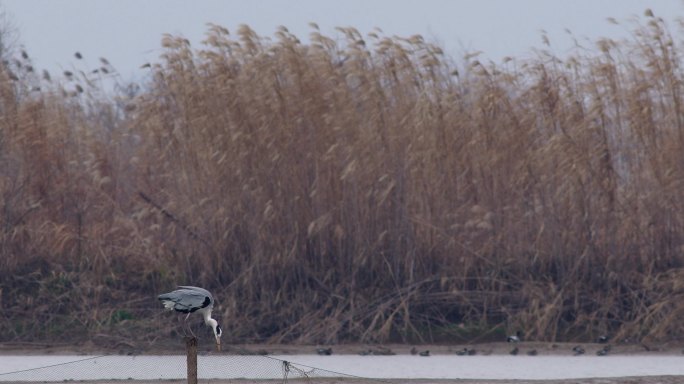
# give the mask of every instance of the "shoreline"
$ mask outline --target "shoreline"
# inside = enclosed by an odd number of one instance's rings
[[[371,344],[353,343],[332,345],[294,344],[222,344],[222,352],[216,352],[213,342],[207,338],[200,338],[198,352],[204,354],[247,355],[298,355],[317,354],[317,350],[323,348],[331,348],[331,353],[337,355],[409,355],[413,352],[429,351],[429,355],[458,355],[465,350],[477,355],[509,355],[515,347],[519,356],[574,356],[573,348],[579,346],[584,349],[586,355],[594,355],[604,347],[609,346],[609,355],[684,355],[684,343],[664,343],[651,345],[639,344],[560,343],[532,342],[508,343],[504,342],[469,344]],[[169,340],[148,345],[142,343],[120,342],[109,345],[89,342],[71,344],[43,342],[8,342],[0,343],[0,355],[166,355],[184,354],[184,342]]]

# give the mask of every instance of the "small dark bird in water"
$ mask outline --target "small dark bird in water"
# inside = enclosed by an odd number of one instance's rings
[[[425,357],[430,356],[430,351],[428,350],[424,351],[419,352],[419,355]]]
[[[606,343],[609,341],[609,337],[606,335],[602,335],[597,338],[597,343],[605,344]]]
[[[463,350],[456,351],[456,355],[461,356],[472,356],[476,354],[478,352],[474,349],[466,348],[461,349]]]
[[[511,335],[507,337],[507,342],[511,343],[515,343],[520,342],[522,338],[522,334],[521,331],[517,331],[515,335]]]
[[[536,356],[538,353],[536,349],[531,349],[533,350],[526,351],[527,355],[532,356]]]
[[[596,352],[596,355],[599,356],[604,356],[608,355],[609,351],[611,350],[611,346],[610,345],[606,345],[608,346],[605,346],[601,349]]]
[[[413,346],[410,351],[411,356],[412,355],[416,355],[418,352],[415,346]]]
[[[584,354],[585,352],[585,350],[580,346],[576,346],[572,348],[572,352],[573,351],[575,356]]]
[[[514,355],[514,356],[518,354],[519,350],[519,348],[517,347],[513,348],[509,353],[509,354]]]
[[[329,356],[327,355],[332,355],[332,348],[318,348],[316,351],[318,355],[324,355]]]

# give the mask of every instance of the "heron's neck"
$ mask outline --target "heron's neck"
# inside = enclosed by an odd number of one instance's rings
[[[202,311],[202,313],[204,320],[205,324],[210,325],[210,320],[212,320],[211,315],[211,311]]]

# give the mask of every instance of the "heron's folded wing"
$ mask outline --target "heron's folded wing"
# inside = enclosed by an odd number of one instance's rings
[[[213,297],[211,293],[207,290],[203,288],[192,286],[178,286],[178,289],[182,289],[195,291],[205,295],[209,297],[211,301],[213,301]]]
[[[172,303],[175,310],[186,313],[195,311],[208,306],[211,304],[211,298],[201,292],[189,289],[181,289],[158,296],[158,299],[162,301],[166,305],[167,302]]]

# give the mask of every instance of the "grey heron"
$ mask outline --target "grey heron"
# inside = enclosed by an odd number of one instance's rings
[[[221,350],[220,341],[222,330],[218,322],[210,316],[214,305],[214,300],[212,294],[205,289],[192,286],[179,286],[177,290],[159,295],[158,298],[162,303],[166,309],[188,314],[185,318],[186,324],[190,314],[196,312],[202,315],[206,325],[211,327],[214,333],[218,350]]]

